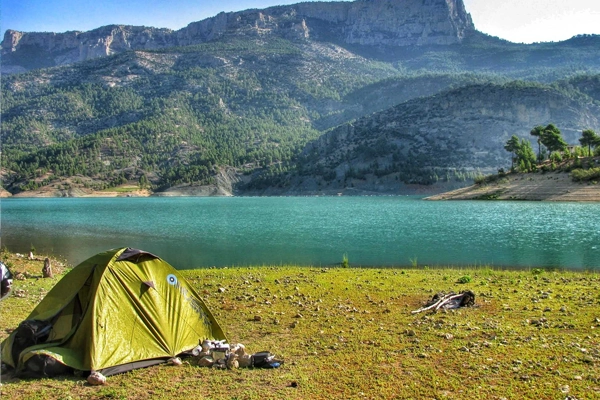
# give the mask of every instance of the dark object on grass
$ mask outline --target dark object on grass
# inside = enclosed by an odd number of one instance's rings
[[[54,377],[68,374],[73,372],[73,369],[63,364],[54,358],[50,356],[42,354],[35,354],[28,359],[24,364],[24,370],[18,375],[25,378],[37,378]]]
[[[50,331],[52,327],[51,323],[45,321],[31,320],[26,320],[21,322],[15,332],[12,347],[12,357],[16,364],[19,359],[22,351],[30,347],[38,344],[45,343],[49,336]]]
[[[45,258],[44,262],[44,266],[42,270],[43,277],[46,278],[52,278],[53,276],[50,259],[49,258]]]
[[[475,306],[475,294],[471,291],[463,291],[458,294],[452,293],[449,294],[439,293],[433,296],[431,300],[423,307],[417,310],[412,311],[413,314],[425,311],[433,310],[436,311],[441,308],[446,309],[454,309],[464,307]]]
[[[29,347],[44,343],[48,340],[52,326],[48,321],[30,320],[24,320],[18,327],[15,334],[12,349],[12,356],[13,360],[19,360],[23,351]],[[16,371],[18,376],[26,378],[34,378],[53,377],[72,372],[72,369],[58,361],[54,358],[44,354],[36,354],[29,357],[23,362],[24,368]]]
[[[251,360],[251,367],[258,368],[276,368],[280,367],[283,361],[275,359],[273,354],[267,351],[263,351],[252,355]]]

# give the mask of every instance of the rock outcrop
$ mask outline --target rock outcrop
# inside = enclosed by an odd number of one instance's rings
[[[599,106],[590,99],[574,99],[559,90],[533,84],[487,85],[467,86],[422,99],[416,99],[343,125],[329,131],[305,147],[299,162],[299,178],[292,182],[292,190],[311,190],[310,183],[322,191],[343,192],[347,189],[389,193],[391,188],[399,188],[398,182],[424,184],[454,181],[454,171],[463,171],[458,176],[495,173],[498,169],[510,166],[510,156],[503,147],[513,133],[532,141],[528,133],[533,126],[554,123],[561,127],[562,134],[567,143],[577,144],[583,126],[596,130],[600,127]]]
[[[63,33],[51,33],[41,32],[25,33],[12,30],[6,30],[2,44],[3,72],[16,72],[35,68],[65,65],[81,61],[107,56],[129,50],[145,50],[161,48],[172,44],[172,31],[168,29],[162,29],[117,25],[103,27],[87,32],[71,31]],[[6,67],[13,69],[8,71]]]
[[[250,35],[277,35],[290,39],[325,38],[347,44],[371,46],[403,46],[448,45],[461,42],[467,33],[475,30],[470,16],[466,11],[462,0],[360,0],[352,2],[315,2],[273,7],[262,10],[250,10],[220,14],[202,21],[192,23],[178,31],[138,26],[110,25],[86,32],[71,31],[63,33],[22,32],[6,30],[2,44],[3,73],[20,72],[35,68],[57,66],[107,56],[129,50],[144,50],[197,44],[216,39],[230,33]]]

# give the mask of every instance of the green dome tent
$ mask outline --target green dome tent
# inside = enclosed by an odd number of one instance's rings
[[[51,375],[43,371],[49,360],[54,364],[84,371],[97,371],[106,376],[164,362],[173,357],[189,352],[204,339],[225,340],[225,335],[206,305],[196,292],[171,265],[154,255],[136,249],[122,248],[97,254],[75,267],[59,281],[15,331],[1,344],[2,361],[15,369],[18,374],[32,372],[41,375]]]

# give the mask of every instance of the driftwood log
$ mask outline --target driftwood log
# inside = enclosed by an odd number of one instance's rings
[[[52,278],[53,276],[50,259],[49,258],[45,258],[44,262],[44,266],[42,270],[43,277],[46,278]]]
[[[475,306],[475,294],[471,291],[465,291],[458,294],[453,293],[447,294],[439,293],[433,296],[431,300],[423,307],[417,310],[412,311],[413,314],[431,310],[436,311],[442,308],[445,309],[454,309],[462,307]]]

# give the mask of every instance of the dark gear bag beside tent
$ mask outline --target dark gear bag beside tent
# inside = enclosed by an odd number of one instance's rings
[[[172,266],[158,257],[136,249],[122,248],[97,254],[77,266],[62,278],[22,323],[1,345],[2,362],[16,370],[17,374],[28,376],[50,376],[62,373],[67,369],[86,371],[97,371],[106,376],[164,362],[174,357],[189,353],[203,340],[226,340],[224,333],[202,299]]]

